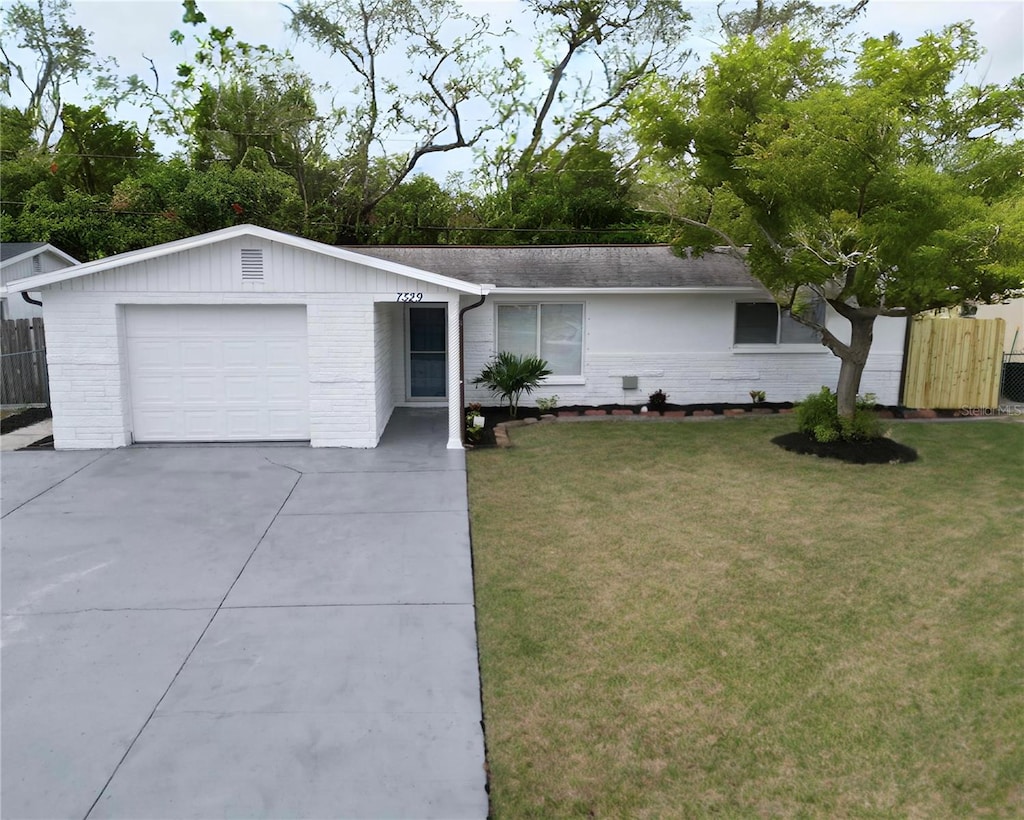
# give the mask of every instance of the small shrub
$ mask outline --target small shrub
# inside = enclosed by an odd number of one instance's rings
[[[659,389],[649,395],[648,407],[651,411],[659,411],[664,410],[667,405],[667,400],[669,397],[663,390]]]
[[[796,405],[796,417],[799,430],[810,435],[819,442],[828,443],[841,439],[849,441],[858,441],[881,437],[881,427],[872,410],[875,403],[875,395],[869,394],[858,400],[853,419],[840,419],[838,414],[837,397],[828,387],[823,387],[818,393],[809,395],[806,399]]]
[[[557,394],[547,398],[541,397],[536,399],[537,406],[543,413],[548,413],[555,410],[558,406],[559,398]]]
[[[540,384],[541,380],[552,373],[548,366],[547,362],[535,356],[521,356],[508,352],[501,352],[490,361],[477,378],[473,379],[473,384],[482,384],[505,400],[509,401],[511,417],[516,417],[521,395],[530,393]]]
[[[763,390],[750,390],[749,394],[752,400],[752,402],[756,404],[765,402],[766,396],[766,392]]]

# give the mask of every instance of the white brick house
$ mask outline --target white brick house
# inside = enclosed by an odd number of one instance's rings
[[[722,253],[691,259],[675,257],[666,246],[337,248],[246,224],[21,280],[9,288],[44,293],[55,445],[59,449],[118,447],[136,442],[189,441],[307,440],[314,446],[375,447],[396,405],[448,407],[448,448],[460,448],[463,401],[490,401],[488,393],[469,383],[498,348],[539,353],[556,371],[538,395],[558,394],[562,404],[643,403],[649,393],[662,388],[675,403],[748,402],[750,389],[765,390],[769,401],[796,400],[837,379],[838,362],[826,349],[794,328],[738,261]],[[902,363],[904,320],[879,319],[863,386],[885,403],[897,403]],[[828,326],[841,337],[845,320],[829,315]]]

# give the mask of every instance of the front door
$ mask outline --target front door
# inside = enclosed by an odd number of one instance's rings
[[[447,360],[446,351],[447,325],[446,306],[433,306],[409,305],[407,317],[408,361],[407,372],[407,395],[410,400],[445,399],[447,394]]]

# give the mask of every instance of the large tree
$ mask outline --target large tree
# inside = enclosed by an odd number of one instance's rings
[[[57,129],[63,105],[63,92],[65,85],[87,75],[96,67],[90,32],[70,22],[71,0],[38,0],[34,3],[19,0],[6,9],[2,18],[3,38],[0,42],[0,93],[12,96],[12,82],[20,95],[25,95],[25,102],[21,109],[32,126],[34,139],[40,152],[47,151]]]
[[[509,122],[515,128],[508,142],[498,151],[494,161],[499,171],[525,173],[549,165],[550,154],[602,127],[624,122],[624,105],[630,94],[651,74],[679,72],[690,55],[685,42],[691,17],[679,0],[528,0],[538,34],[536,66],[516,64],[523,72],[511,101],[516,114]],[[539,83],[532,78],[543,77]]]
[[[851,418],[878,316],[909,317],[923,311],[968,301],[991,302],[1024,287],[1024,262],[1020,254],[1022,182],[1019,161],[1024,77],[1003,87],[959,85],[954,80],[976,65],[982,53],[969,26],[956,24],[906,47],[894,36],[865,39],[851,74],[810,41],[793,38],[786,29],[768,39],[734,38],[713,58],[696,86],[666,93],[667,86],[651,87],[633,99],[637,138],[660,149],[662,164],[656,172],[677,182],[674,216],[681,226],[678,243],[701,249],[725,242],[748,261],[753,274],[842,361],[837,392],[840,414]],[[804,307],[816,300],[823,300],[849,322],[849,335],[838,335]],[[990,180],[986,169],[1002,170],[999,185]]]
[[[504,101],[517,80],[515,72],[502,71],[511,64],[489,62],[487,21],[464,13],[454,0],[299,0],[293,11],[292,26],[297,34],[338,59],[341,89],[351,77],[351,91],[338,113],[347,130],[341,136],[339,147],[345,170],[345,187],[354,198],[356,225],[368,220],[375,207],[409,177],[428,155],[470,148],[511,113]],[[471,121],[464,112],[474,101],[496,100],[498,112],[492,117]]]

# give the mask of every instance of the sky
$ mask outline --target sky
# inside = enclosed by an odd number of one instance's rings
[[[958,21],[973,20],[981,45],[988,51],[975,76],[966,77],[966,81],[1003,83],[1024,71],[1024,0],[870,0],[867,11],[854,28],[877,37],[895,30],[907,44],[924,33]],[[148,56],[159,67],[164,84],[172,80],[175,66],[187,58],[187,49],[170,43],[169,32],[177,28],[190,35],[190,27],[181,23],[182,8],[180,0],[72,0],[73,22],[92,32],[95,55],[117,59],[120,74],[149,75]],[[320,82],[330,82],[341,92],[349,84],[337,60],[296,41],[287,28],[289,14],[285,6],[272,0],[199,0],[199,6],[213,26],[233,26],[239,39],[293,52],[300,67]],[[530,20],[519,0],[460,0],[469,13],[487,13],[498,25],[508,20],[521,37],[505,43],[510,49],[530,49]],[[700,0],[683,4],[694,13],[692,49],[706,55],[715,46],[715,2]],[[468,156],[439,155],[424,169],[440,177],[454,166],[468,164]],[[74,89],[64,95],[71,102],[82,102],[88,89]],[[164,154],[173,151],[173,143],[163,139],[156,145]],[[135,114],[129,109],[117,109],[116,119],[132,119]],[[10,4],[9,0],[0,0],[0,8]],[[413,134],[406,141],[411,148]]]

